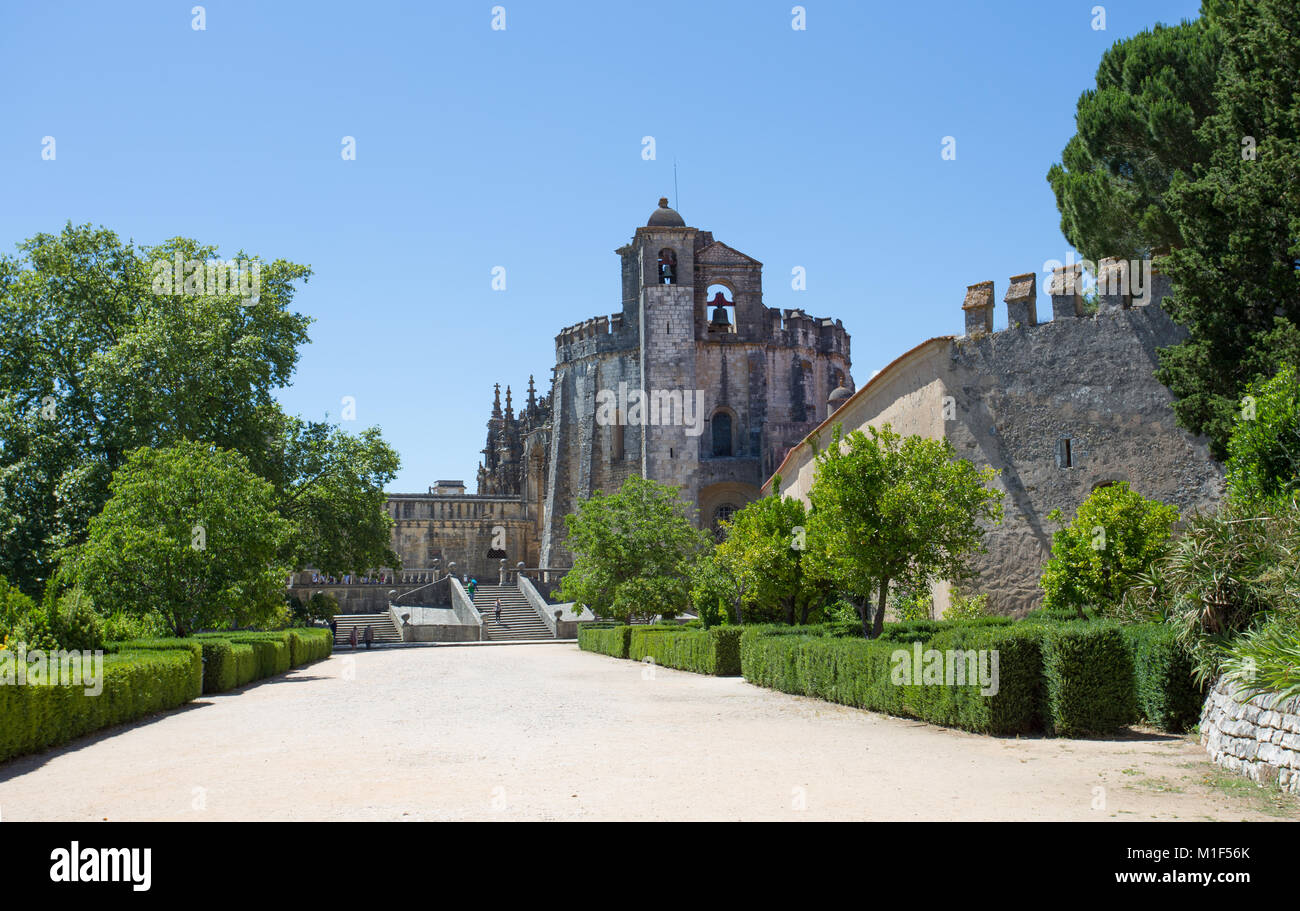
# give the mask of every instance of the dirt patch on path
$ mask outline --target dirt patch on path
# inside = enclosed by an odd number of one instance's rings
[[[5,820],[326,820],[593,819],[1094,820],[1121,819],[1258,820],[1300,816],[1300,803],[1271,804],[1239,789],[1225,788],[1200,747],[1187,738],[1147,733],[1116,740],[1001,739],[969,734],[765,690],[735,678],[712,678],[613,659],[558,645],[400,649],[342,654],[235,693],[205,697],[190,707],[0,765],[0,812]]]

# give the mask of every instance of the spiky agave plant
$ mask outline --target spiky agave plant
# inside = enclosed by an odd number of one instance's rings
[[[1198,679],[1203,682],[1217,675],[1229,644],[1237,634],[1252,627],[1268,610],[1289,610],[1292,605],[1300,605],[1300,567],[1297,563],[1298,524],[1294,515],[1268,516],[1251,515],[1229,503],[1213,514],[1193,516],[1184,534],[1172,546],[1162,568],[1170,599],[1170,621],[1178,627],[1180,638],[1193,658]]]
[[[1274,702],[1300,697],[1300,623],[1292,616],[1278,618],[1239,637],[1226,649],[1222,665],[1224,676],[1248,696],[1276,695]]]

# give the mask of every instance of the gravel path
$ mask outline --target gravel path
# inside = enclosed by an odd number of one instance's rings
[[[581,652],[572,644],[401,649],[342,654],[241,691],[202,699],[189,707],[0,765],[0,819],[11,820],[765,819],[941,820],[1267,819],[1255,800],[1206,785],[1212,766],[1191,739],[1141,733],[1119,740],[1000,739],[968,734],[764,690],[738,679],[710,678]]]

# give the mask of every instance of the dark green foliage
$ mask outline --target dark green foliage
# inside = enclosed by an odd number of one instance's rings
[[[244,642],[230,643],[236,667],[235,686],[241,687],[260,678],[258,656],[251,644]]]
[[[982,694],[980,685],[954,685],[895,682],[896,653],[908,650],[898,642],[827,636],[809,636],[800,631],[784,632],[787,628],[749,628],[741,638],[742,673],[750,683],[865,709],[988,733],[1005,734],[1033,731],[1039,720],[1040,663],[1037,632],[1003,625],[953,626],[923,644],[923,648],[997,651],[999,657],[997,693]]]
[[[292,666],[298,666],[327,658],[332,654],[333,642],[333,633],[328,628],[294,628],[286,631],[289,639]]]
[[[993,616],[964,619],[955,621],[943,620],[917,620],[886,624],[880,637],[882,641],[901,643],[923,642],[941,633],[950,631],[957,628],[982,628],[1007,626],[1014,623],[1013,618],[1002,616]],[[846,630],[844,634],[852,634]]]
[[[1043,692],[1043,719],[1047,733],[1065,736],[1112,733],[1138,720],[1133,661],[1118,623],[1041,624]]]
[[[105,654],[117,654],[131,652],[166,651],[177,651],[186,653],[190,662],[190,688],[187,700],[197,698],[204,692],[204,669],[202,645],[196,641],[171,638],[158,638],[160,639],[132,640],[104,644]]]
[[[594,626],[584,623],[579,629],[578,639],[580,648],[586,650],[619,658],[627,658],[633,627],[625,625],[607,626]]]
[[[201,641],[204,664],[204,693],[224,692],[236,686],[237,670],[234,651],[231,643],[227,640],[207,639]]]
[[[1204,689],[1195,681],[1192,658],[1178,641],[1176,629],[1166,624],[1132,624],[1121,629],[1132,660],[1138,711],[1143,721],[1161,730],[1173,733],[1183,733],[1198,721],[1205,698]]]
[[[1210,17],[1221,38],[1222,52],[1214,85],[1214,110],[1197,131],[1197,142],[1205,151],[1192,171],[1174,180],[1164,198],[1182,241],[1160,263],[1174,283],[1174,295],[1165,308],[1190,333],[1182,343],[1161,350],[1158,377],[1175,395],[1174,409],[1181,425],[1194,433],[1208,436],[1214,457],[1222,459],[1248,383],[1274,375],[1283,362],[1300,360],[1300,201],[1300,92],[1300,21],[1294,0],[1218,0]]]
[[[1285,509],[1300,497],[1300,371],[1295,363],[1284,364],[1275,376],[1266,382],[1252,384],[1247,388],[1242,413],[1234,425],[1228,444],[1229,459],[1226,464],[1226,479],[1229,495],[1237,504],[1252,507],[1262,512]]]
[[[185,638],[157,638],[105,643],[103,692],[97,696],[85,696],[85,686],[0,685],[0,760],[53,746],[105,726],[126,722],[188,702],[205,693],[222,692],[289,669],[291,660],[296,665],[328,657],[333,647],[329,629],[299,629],[275,632],[241,632],[206,634]]]
[[[739,641],[744,628],[736,626],[713,627],[707,630],[684,627],[654,626],[631,628],[627,657],[633,660],[651,659],[658,665],[705,674],[721,676],[736,676],[740,674]]]
[[[0,762],[21,754],[42,750],[105,727],[127,722],[180,705],[198,696],[202,683],[201,649],[141,647],[105,655],[103,669],[103,691],[98,695],[86,695],[84,687],[39,685],[0,686]]]
[[[1181,238],[1164,196],[1176,174],[1189,173],[1208,153],[1195,131],[1214,109],[1213,87],[1221,49],[1217,29],[1204,17],[1172,27],[1160,25],[1116,43],[1103,54],[1096,75],[1096,88],[1085,91],[1077,103],[1076,132],[1064,149],[1061,163],[1052,166],[1047,176],[1055,194],[1064,235],[1087,259],[1094,262],[1109,256],[1132,258],[1180,244]]]
[[[561,598],[587,606],[596,616],[625,622],[678,615],[690,604],[692,566],[712,543],[707,533],[694,527],[694,510],[683,502],[677,488],[633,475],[613,495],[599,491],[578,503],[576,512],[565,517],[567,547],[574,555],[573,565],[561,582]]]

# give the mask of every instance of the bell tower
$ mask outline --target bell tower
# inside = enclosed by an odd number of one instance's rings
[[[645,226],[637,229],[631,251],[638,259],[640,367],[644,399],[641,465],[643,477],[680,486],[684,500],[695,501],[698,484],[699,441],[693,430],[702,426],[703,415],[695,414],[697,394],[694,308],[695,292],[695,250],[697,230],[687,226],[681,216],[662,198]]]

